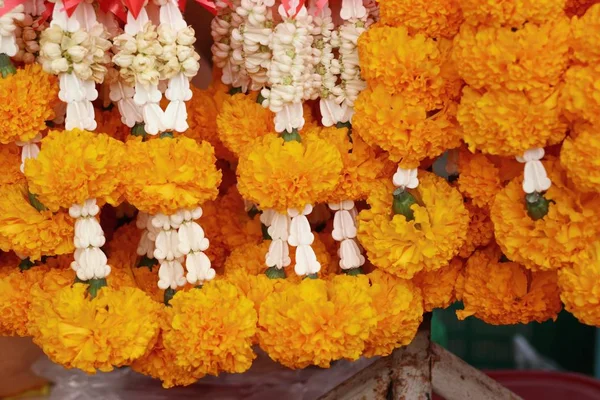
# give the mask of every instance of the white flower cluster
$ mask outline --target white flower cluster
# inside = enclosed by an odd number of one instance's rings
[[[149,21],[144,24],[142,30],[133,35],[126,32],[114,38],[114,54],[113,61],[115,65],[119,67],[119,71],[122,78],[128,85],[133,86],[138,82],[146,84],[158,85],[161,75],[160,56],[164,50],[158,39],[159,35],[156,26]]]
[[[11,57],[18,53],[18,49],[15,36],[16,25],[14,21],[23,21],[25,17],[24,11],[24,7],[22,4],[17,6],[0,17],[0,54],[5,54]]]
[[[194,31],[192,27],[188,26],[176,32],[171,26],[162,23],[158,28],[158,40],[162,46],[162,53],[158,54],[160,62],[159,69],[161,75],[161,79],[170,79],[181,71],[186,77],[191,78],[195,76],[199,70],[200,66],[199,62],[200,56],[195,50],[193,45],[196,40]]]
[[[329,208],[335,212],[334,217],[334,227],[332,233],[333,239],[341,243],[338,253],[340,259],[339,266],[344,270],[359,268],[365,263],[365,258],[362,254],[361,249],[356,239],[357,234],[356,223],[356,218],[357,212],[353,200],[346,200],[339,203],[330,203]]]

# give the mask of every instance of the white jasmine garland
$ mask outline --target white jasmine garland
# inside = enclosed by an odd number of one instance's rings
[[[25,17],[24,10],[24,6],[20,4],[0,17],[0,54],[5,54],[11,57],[17,54],[18,50],[18,47],[16,42],[15,31],[17,27],[15,21],[23,21]]]
[[[359,268],[365,263],[365,258],[362,254],[361,249],[356,239],[357,234],[356,223],[356,209],[352,200],[348,200],[338,203],[330,203],[329,208],[335,212],[334,217],[334,228],[332,232],[333,239],[341,243],[338,253],[340,258],[339,266],[344,270]]]

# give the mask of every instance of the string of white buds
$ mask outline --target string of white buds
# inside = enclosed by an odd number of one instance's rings
[[[289,229],[291,221],[287,214],[279,213],[271,209],[265,209],[260,217],[261,222],[267,227],[267,231],[272,240],[265,258],[265,262],[268,267],[273,267],[280,270],[285,267],[289,266],[291,263],[291,259],[289,256],[289,249],[287,241],[289,233]]]
[[[362,254],[361,250],[356,239],[357,234],[356,221],[357,212],[353,200],[346,200],[339,203],[328,203],[330,210],[335,211],[334,218],[334,222],[332,234],[333,239],[341,243],[338,253],[340,260],[339,265],[344,270],[355,269],[361,267],[365,262],[365,258]]]
[[[413,189],[417,188],[419,184],[418,175],[418,169],[405,169],[398,167],[396,171],[393,176],[393,184],[397,187],[404,189],[408,188]]]
[[[139,241],[138,246],[136,251],[138,255],[150,259],[154,258],[155,243],[159,230],[152,223],[152,218],[149,214],[140,211],[137,216],[136,220],[136,224],[137,228],[143,231]]]
[[[288,244],[292,246],[296,247],[295,260],[296,263],[294,269],[297,275],[301,276],[317,274],[321,270],[321,265],[317,258],[315,253],[311,246],[314,241],[314,235],[311,230],[310,224],[307,217],[312,212],[313,206],[308,203],[303,210],[291,209],[287,210],[288,216],[291,217],[290,231],[288,237]]]
[[[40,149],[38,143],[40,143],[42,139],[41,133],[30,140],[25,142],[19,141],[16,142],[17,146],[21,147],[21,163],[20,168],[21,172],[24,172],[25,161],[30,158],[35,159],[39,155]]]
[[[100,209],[95,199],[90,199],[81,204],[73,204],[69,209],[69,215],[76,219],[74,230],[74,245],[75,247],[74,260],[71,264],[71,268],[75,271],[78,278],[83,281],[106,278],[111,273],[111,268],[107,263],[107,258],[101,248],[105,243],[105,237],[101,226],[96,217],[99,213]]]
[[[537,193],[541,193],[547,190],[551,187],[551,180],[548,178],[547,173],[541,161],[545,154],[544,148],[533,148],[524,152],[523,156],[517,156],[516,158],[520,163],[524,163],[524,178],[522,186],[525,193],[529,194],[537,192]]]
[[[25,17],[24,10],[24,5],[20,4],[0,17],[0,54],[5,54],[10,57],[15,56],[19,49],[17,45],[15,34],[16,27],[15,21],[23,21]]]
[[[187,272],[186,277],[187,281],[191,284],[202,284],[206,281],[212,280],[216,274],[215,270],[211,266],[211,261],[205,253],[209,246],[209,241],[205,236],[204,229],[194,220],[198,220],[202,215],[202,209],[198,207],[191,210],[182,210],[178,212],[183,220],[178,230],[179,245],[179,251],[186,256],[186,268]]]
[[[179,239],[177,230],[183,220],[177,214],[170,216],[160,213],[151,217],[151,224],[158,230],[155,241],[155,247],[153,255],[160,265],[158,273],[158,287],[163,290],[170,289],[174,290],[185,285],[186,279],[184,275],[183,260],[183,254],[179,249]]]

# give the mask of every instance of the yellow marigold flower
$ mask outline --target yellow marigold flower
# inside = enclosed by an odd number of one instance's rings
[[[374,148],[366,144],[362,138],[357,134],[348,131],[348,128],[341,128],[332,127],[328,128],[317,128],[321,138],[335,145],[339,152],[342,158],[343,167],[340,176],[340,180],[338,184],[328,197],[326,202],[340,202],[344,200],[360,200],[365,199],[369,192],[371,187],[377,180],[383,176],[386,171],[386,163],[390,163],[387,159],[387,155],[384,153],[377,154]]]
[[[589,125],[579,124],[574,127],[575,131],[575,135],[566,139],[562,145],[560,156],[561,163],[566,170],[569,177],[580,191],[587,192],[600,192],[600,151],[600,141],[599,128]]]
[[[273,113],[256,102],[257,97],[257,93],[252,93],[247,95],[243,93],[238,93],[225,100],[216,119],[217,129],[219,137],[226,147],[238,157],[256,138],[263,136],[274,131]]]
[[[480,207],[489,207],[493,203],[496,193],[502,189],[499,169],[488,159],[486,155],[480,153],[474,154],[465,149],[461,148],[459,158],[459,176],[457,181],[458,189],[465,197],[471,199],[474,205]]]
[[[0,97],[2,101],[0,105],[0,143],[4,144],[16,141],[29,141],[46,129],[46,121],[54,119],[53,107],[58,100],[58,82],[56,77],[43,71],[41,66],[37,64],[30,64],[21,69],[17,69],[17,73],[0,80]]]
[[[95,115],[97,124],[96,132],[101,132],[106,134],[117,140],[124,142],[130,138],[131,134],[131,129],[122,122],[120,112],[116,106],[108,110],[102,110],[96,109]]]
[[[320,202],[326,198],[328,194],[339,183],[339,175],[343,166],[340,154],[334,145],[318,137],[315,132],[302,133],[302,142],[294,141],[286,142],[275,134],[266,135],[256,140],[240,160],[237,171],[238,175],[238,189],[243,197],[256,203],[263,209],[272,208],[284,213],[288,208],[302,209],[306,204]]]
[[[60,207],[67,208],[74,204],[80,204],[89,199],[97,199],[100,204],[107,202],[114,205],[120,200],[120,194],[118,190],[119,180],[117,172],[122,166],[122,161],[124,157],[124,147],[122,143],[104,134],[99,134],[75,129],[70,131],[52,131],[41,141],[41,151],[36,159],[30,159],[26,161],[25,172],[29,185],[29,190],[38,196],[38,200],[50,210],[56,212]]]
[[[411,207],[414,213],[414,220],[408,222],[404,214],[393,215],[392,207],[394,187],[389,180],[382,181],[378,186],[374,186],[367,201],[372,208],[361,211],[358,216],[358,239],[366,251],[369,259],[376,267],[404,279],[410,279],[420,270],[434,271],[448,264],[457,254],[465,240],[469,223],[469,215],[463,203],[463,199],[459,192],[448,184],[444,179],[424,171],[419,171],[419,185],[413,193],[419,203]]]
[[[219,197],[216,201],[217,209],[216,218],[218,226],[224,242],[228,249],[232,250],[244,244],[252,242],[257,244],[262,238],[262,232],[260,219],[258,214],[251,219],[245,209],[244,201],[236,186],[231,186],[223,196]]]
[[[406,26],[411,34],[422,33],[428,36],[437,38],[441,37],[451,38],[456,34],[463,20],[461,9],[459,4],[461,0],[435,0],[431,1],[423,0],[411,0],[407,1],[399,0],[383,0],[378,3],[380,11],[381,23],[385,25],[396,26]]]
[[[174,364],[191,372],[196,379],[208,374],[217,376],[220,372],[241,373],[249,369],[256,356],[252,349],[252,338],[256,332],[257,317],[252,302],[242,295],[235,286],[223,280],[215,280],[207,283],[200,289],[193,289],[186,292],[179,291],[171,301],[167,311],[167,326],[163,332],[163,340],[165,348],[174,353]]]
[[[600,125],[600,97],[598,89],[600,86],[600,64],[587,66],[587,67],[575,65],[571,66],[566,72],[565,77],[565,84],[562,89],[560,99],[566,115],[570,120],[583,119],[595,125]]]
[[[433,40],[420,33],[411,37],[406,26],[392,27],[374,25],[358,39],[358,48],[360,60],[361,73],[370,86],[382,85],[390,95],[403,94],[403,98],[411,105],[421,104],[428,110],[441,109],[448,101],[457,99],[460,95],[462,81],[458,75],[456,68],[450,57],[452,42],[445,39]]]
[[[446,149],[457,147],[460,143],[460,131],[455,118],[457,107],[456,103],[450,102],[442,109],[433,111],[420,104],[412,105],[405,95],[390,95],[382,85],[378,85],[373,88],[369,88],[361,92],[355,104],[355,113],[353,117],[353,128],[369,145],[378,146],[389,153],[390,160],[400,163],[401,168],[417,168],[421,160],[427,157],[432,158],[441,155]]]
[[[503,1],[491,0],[458,0],[466,21],[467,22],[474,25],[480,24],[485,25],[519,27],[527,22],[532,23],[543,23],[557,19],[563,16],[563,10],[565,6],[565,0],[507,0]]]
[[[558,91],[542,102],[533,101],[521,92],[512,92],[504,90],[481,92],[465,86],[458,111],[457,118],[462,128],[465,141],[472,152],[479,150],[485,153],[504,156],[522,155],[528,148],[543,147],[560,142],[566,134],[567,124],[561,117],[558,102]]]
[[[280,292],[272,292],[260,306],[258,335],[261,348],[267,352],[272,359],[289,368],[300,369],[312,365],[328,368],[331,362],[340,359],[356,360],[361,356],[372,329],[376,327],[377,317],[369,292],[369,280],[364,276],[336,276],[332,281],[325,281],[318,279],[306,279],[297,285],[292,285]]]
[[[514,262],[500,262],[501,253],[494,248],[477,251],[468,259],[457,286],[457,293],[464,305],[464,309],[456,312],[460,321],[472,315],[491,325],[510,325],[520,323],[526,324],[533,321],[542,322],[551,318],[555,319],[562,308],[557,283],[556,271],[531,272],[521,265]]]
[[[592,5],[600,3],[600,0],[566,0],[565,9],[566,14],[570,17],[577,16],[583,16],[586,12]]]
[[[543,196],[551,202],[548,213],[544,218],[537,220],[530,218],[527,212],[521,177],[514,179],[497,195],[491,211],[491,217],[494,224],[496,239],[502,250],[508,258],[533,270],[552,270],[560,268],[577,261],[583,256],[588,245],[596,240],[600,234],[600,197],[593,194],[584,194],[575,190],[556,160],[550,159],[543,161],[552,185]]]
[[[583,323],[589,325],[600,326],[600,309],[597,304],[600,304],[600,245],[597,241],[589,245],[588,257],[568,267],[563,268],[558,271],[558,283],[561,293],[561,299],[565,306],[565,309],[571,313]]]
[[[71,253],[74,251],[73,241],[74,229],[74,221],[65,210],[54,213],[47,211],[38,211],[30,202],[25,185],[19,184],[0,186],[0,239],[0,248],[5,251],[13,250],[33,260],[38,260],[43,255],[51,255]]]
[[[569,20],[565,17],[553,21],[545,22],[540,25],[529,23],[516,30],[506,27],[475,27],[463,24],[459,33],[455,38],[452,52],[460,74],[467,84],[477,89],[485,88],[489,90],[507,89],[514,91],[525,91],[529,98],[539,103],[553,93],[569,63]]]
[[[600,63],[600,49],[597,47],[600,42],[600,3],[590,7],[584,15],[580,17],[574,17],[571,21],[571,31],[572,35],[570,45],[573,51],[573,57],[578,61],[583,63],[596,64]]]
[[[216,197],[218,193],[218,186],[221,181],[221,172],[216,169],[214,151],[211,145],[206,142],[199,143],[186,137],[179,137],[172,139],[168,138],[143,142],[139,140],[131,140],[126,143],[127,161],[120,171],[126,199],[139,210],[153,214],[160,212],[169,215],[183,208],[192,208]]]
[[[25,177],[20,170],[21,160],[21,149],[14,142],[9,144],[0,144],[0,168],[2,172],[0,175],[0,185],[5,185],[25,182]]]
[[[412,281],[422,292],[423,300],[423,305],[424,311],[429,312],[436,308],[446,308],[456,301],[456,295],[455,291],[456,281],[463,268],[463,262],[460,258],[456,257],[446,266],[436,271],[422,271],[415,275]]]
[[[419,290],[411,281],[400,279],[382,271],[377,270],[367,275],[370,281],[369,294],[371,298],[377,321],[376,326],[372,330],[365,344],[364,356],[368,357],[389,355],[396,348],[408,345],[413,339],[422,320],[423,312],[423,299]]]
[[[161,306],[154,302],[140,290],[135,288],[126,288],[115,290],[109,287],[102,288],[94,299],[87,298],[87,285],[76,284],[71,287],[66,287],[57,291],[53,296],[32,296],[32,301],[29,318],[30,324],[35,325],[33,341],[41,347],[51,360],[68,368],[78,368],[89,373],[94,373],[98,370],[103,371],[110,371],[115,367],[128,365],[134,360],[142,356],[153,346],[158,334],[158,312]]]
[[[477,248],[486,246],[494,239],[494,227],[490,215],[489,208],[481,208],[474,205],[470,202],[466,202],[465,206],[470,216],[470,221],[465,242],[461,248],[458,255],[463,258],[468,258]]]
[[[216,158],[232,161],[236,160],[234,156],[225,146],[221,140],[217,130],[217,116],[221,111],[215,102],[215,92],[210,90],[202,90],[197,88],[192,85],[191,88],[193,94],[191,100],[186,103],[188,114],[188,119],[189,129],[181,135],[183,135],[199,142],[206,141],[213,145]],[[225,91],[223,99],[227,99],[228,96]]]

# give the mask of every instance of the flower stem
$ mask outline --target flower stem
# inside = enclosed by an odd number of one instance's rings
[[[273,279],[285,279],[286,277],[285,271],[276,267],[269,267],[265,272],[265,274],[268,278]]]
[[[152,270],[152,269],[157,262],[158,261],[154,258],[150,258],[145,255],[138,261],[137,266],[138,268],[142,267],[146,267],[150,269],[151,272]]]
[[[417,204],[417,202],[414,196],[403,188],[397,188],[393,193],[393,201],[392,208],[394,215],[400,214],[405,216],[407,221],[411,221],[414,220],[414,212],[411,207],[412,205]]]
[[[45,211],[48,209],[38,200],[37,195],[36,195],[30,192],[28,192],[28,199],[31,205],[38,211]]]
[[[89,285],[88,288],[88,292],[90,295],[92,299],[96,297],[98,293],[101,288],[107,286],[107,283],[106,278],[94,278],[84,282]]]
[[[145,138],[147,134],[145,130],[145,125],[142,121],[141,123],[136,123],[131,129],[131,135],[135,136],[139,136],[143,138]]]
[[[293,141],[301,142],[301,137],[296,128],[294,128],[291,132],[285,131],[281,133],[281,137],[283,138],[284,142],[288,142]]]
[[[35,264],[31,261],[29,257],[28,257],[24,259],[19,263],[19,268],[21,272],[31,269]]]
[[[0,53],[0,73],[3,79],[10,75],[16,74],[16,69],[8,55],[4,53]]]
[[[545,198],[544,195],[538,192],[534,192],[525,195],[525,203],[527,211],[529,217],[535,220],[543,219],[548,213],[549,209],[550,201]]]
[[[240,87],[233,87],[229,90],[229,94],[232,95],[234,95],[239,93],[243,93],[242,88]]]
[[[353,268],[345,270],[342,272],[349,276],[356,276],[364,274],[364,273],[361,267],[356,267],[358,268]]]
[[[310,274],[306,275],[303,279],[318,279],[318,274],[314,273],[316,274]]]
[[[175,296],[176,292],[176,290],[171,288],[167,288],[164,292],[164,303],[166,306],[170,306],[170,302],[173,297]]]

